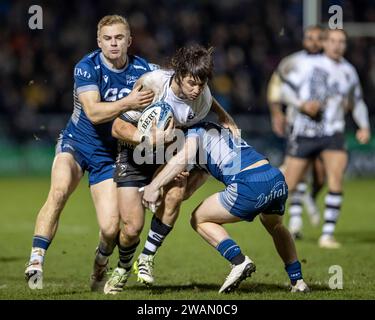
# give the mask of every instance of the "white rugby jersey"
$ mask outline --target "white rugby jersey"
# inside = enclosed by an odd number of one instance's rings
[[[296,114],[293,124],[293,135],[305,136],[309,137],[330,136],[336,133],[340,133],[344,132],[345,126],[345,113],[348,108],[349,101],[352,101],[354,107],[353,112],[353,117],[355,121],[360,128],[369,128],[369,123],[367,107],[363,100],[361,87],[359,81],[358,75],[355,69],[348,61],[342,58],[338,63],[322,53],[322,55],[309,55],[299,61],[298,66],[287,74],[283,80],[287,87],[282,90],[285,102],[290,103],[294,98],[294,104],[300,108],[302,102],[310,100],[319,100],[322,104],[321,113],[321,120],[317,121],[299,111]]]
[[[166,70],[160,69],[145,74],[141,78],[141,82],[145,89],[150,89],[154,91],[155,95],[152,103],[154,103],[162,100],[168,103],[172,107],[174,116],[175,125],[179,127],[189,127],[204,119],[209,112],[212,104],[213,99],[208,85],[206,84],[201,94],[193,101],[177,97],[173,92],[170,86],[172,77],[175,71],[171,70]],[[123,114],[122,117],[132,123],[136,124],[138,121],[142,112],[140,111],[128,111]]]

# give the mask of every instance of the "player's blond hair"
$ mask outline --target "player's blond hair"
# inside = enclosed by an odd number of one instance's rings
[[[108,15],[101,18],[102,19],[98,22],[97,29],[97,35],[99,39],[100,32],[102,27],[117,24],[123,24],[125,27],[129,35],[130,35],[130,27],[128,21],[123,16],[117,15]]]

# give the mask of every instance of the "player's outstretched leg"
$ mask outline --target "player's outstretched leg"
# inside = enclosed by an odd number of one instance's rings
[[[285,269],[287,273],[291,283],[291,292],[309,292],[309,289],[307,285],[304,281],[302,275],[301,265],[298,260],[295,245],[292,237],[287,228],[283,225],[281,216],[274,214],[261,214],[260,217],[262,223],[266,229],[272,237],[276,248],[278,253],[283,261],[285,265]]]
[[[25,277],[28,284],[31,289],[43,289],[43,265],[46,252],[57,230],[59,218],[67,200],[78,184],[82,176],[82,171],[80,167],[75,161],[72,155],[68,153],[58,153],[55,158],[52,166],[51,177],[51,185],[47,200],[39,212],[36,222],[30,257],[25,269]]]
[[[228,293],[234,291],[240,284],[244,280],[252,274],[256,269],[255,265],[251,259],[243,254],[240,248],[221,225],[225,223],[231,223],[241,221],[241,219],[233,215],[224,208],[220,202],[218,194],[214,194],[208,198],[192,213],[191,224],[193,228],[197,232],[222,255],[225,259],[229,261],[231,265],[231,270],[219,291],[221,293]]]

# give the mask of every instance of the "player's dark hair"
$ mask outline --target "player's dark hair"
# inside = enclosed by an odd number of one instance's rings
[[[203,82],[205,82],[212,78],[213,66],[213,59],[212,55],[213,51],[213,47],[208,48],[208,49],[200,45],[195,44],[193,45],[186,46],[177,50],[171,61],[171,65],[175,72],[175,78],[177,83],[180,84],[182,78],[191,75],[194,79],[198,79]]]

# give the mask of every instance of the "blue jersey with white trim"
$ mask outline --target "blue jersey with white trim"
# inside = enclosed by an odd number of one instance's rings
[[[128,64],[122,69],[114,69],[109,66],[104,59],[103,52],[99,49],[83,57],[74,68],[74,92],[73,90],[74,109],[73,113],[64,132],[72,139],[82,141],[89,144],[108,148],[112,148],[116,146],[116,141],[111,134],[112,121],[101,124],[94,125],[88,118],[84,111],[83,107],[78,98],[79,94],[86,91],[98,91],[100,95],[100,102],[109,102],[118,100],[128,95],[131,91],[135,82],[145,73],[155,69],[155,65],[149,63],[144,59],[137,56],[128,56]]]
[[[186,137],[196,137],[198,140],[198,146],[199,146],[196,158],[196,163],[218,180],[222,182],[226,185],[230,184],[230,180],[243,169],[261,160],[267,159],[266,157],[256,151],[253,147],[248,144],[241,138],[234,138],[228,129],[226,129],[214,123],[208,122],[203,122],[193,126],[187,130]]]

